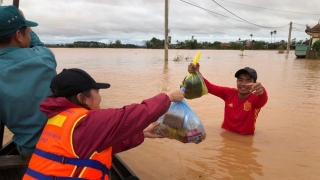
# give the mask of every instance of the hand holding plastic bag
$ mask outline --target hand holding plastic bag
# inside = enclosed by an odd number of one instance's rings
[[[203,125],[201,121],[194,111],[190,108],[184,100],[182,102],[178,102],[172,103],[167,113],[160,117],[158,121],[156,121],[161,123],[156,129],[156,133],[163,136],[171,139],[175,139],[181,142],[186,143],[193,143],[197,144],[201,142],[206,138],[206,134]]]
[[[196,72],[193,73],[189,73],[184,79],[181,86],[185,87],[186,89],[185,94],[185,98],[187,99],[191,99],[198,98],[206,94],[208,94],[208,91],[206,86],[200,73],[196,71]],[[199,62],[201,53],[200,52],[194,57],[193,62],[194,66],[195,65]]]

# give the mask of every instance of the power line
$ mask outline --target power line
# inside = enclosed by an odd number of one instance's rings
[[[291,23],[294,24],[303,26],[307,26],[306,25],[297,23]]]
[[[214,0],[211,0],[221,7],[230,13],[242,20],[248,23],[256,26],[265,28],[269,29],[273,29],[280,28],[287,26],[289,24],[279,27],[268,27],[255,24],[248,21],[238,16],[227,9],[225,8]]]
[[[242,21],[241,20],[232,18],[218,13],[212,11],[199,6],[185,1],[183,0],[179,0],[185,3],[193,6],[201,9],[209,12],[215,14],[225,17],[231,19],[241,22],[244,22]]]
[[[211,12],[208,13],[213,16],[226,23],[239,29],[244,30],[249,33],[255,32],[254,33],[256,34],[261,35],[263,34],[258,33],[255,31],[250,31],[247,29],[242,28],[232,24],[228,22],[223,19],[218,17]],[[189,1],[192,5],[196,6],[195,3],[190,0]],[[241,22],[244,22],[239,20],[237,20],[239,19],[233,19]]]
[[[298,29],[294,27],[292,28],[296,30],[296,31],[305,32],[305,31]]]
[[[320,16],[319,14],[315,14],[302,12],[289,11],[285,10],[280,10],[268,8],[255,6],[244,4],[233,2],[225,0],[220,0],[223,1],[230,3],[236,4],[238,5],[252,7],[257,8],[270,10],[284,12],[291,13],[302,14],[311,15]]]
[[[307,35],[305,32],[305,31],[300,30],[294,27],[292,28],[296,30],[292,30],[295,31],[296,31],[302,34]]]
[[[194,4],[187,2],[183,0],[179,0],[185,3],[201,9],[209,12],[215,14],[228,18],[234,20],[238,21],[244,23],[242,22],[246,22],[249,23],[245,20],[242,20],[242,21],[238,19],[236,19],[220,14],[204,8]],[[250,24],[260,27],[270,29],[282,28],[288,25],[289,24],[279,27],[267,27],[254,24],[249,22]]]

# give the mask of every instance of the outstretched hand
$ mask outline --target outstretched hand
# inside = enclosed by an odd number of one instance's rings
[[[180,89],[176,89],[178,90],[174,90],[168,93],[166,93],[168,97],[169,97],[172,102],[180,102],[182,101],[184,97],[184,92]]]
[[[193,63],[190,63],[188,66],[188,71],[189,73],[193,73],[197,71],[199,71],[200,66],[199,62],[198,64],[197,62],[195,66]]]
[[[164,138],[164,137],[155,133],[155,128],[161,124],[158,122],[153,122],[155,123],[151,123],[148,127],[143,130],[144,136],[146,138]]]
[[[252,92],[254,94],[258,95],[262,95],[264,93],[264,89],[261,83],[259,82],[255,83],[250,83],[246,85],[251,86],[251,88],[250,92]]]

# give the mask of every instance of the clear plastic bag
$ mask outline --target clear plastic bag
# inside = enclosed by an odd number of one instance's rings
[[[190,73],[186,76],[182,82],[182,86],[186,89],[185,94],[185,98],[187,99],[191,99],[198,98],[209,93],[206,86],[200,73],[198,72],[193,72],[195,73]],[[201,53],[200,52],[194,57],[193,62],[193,64],[195,64],[199,62],[200,57]]]
[[[157,120],[161,123],[156,129],[156,133],[163,136],[171,139],[175,139],[181,142],[186,143],[193,143],[197,144],[201,142],[206,138],[206,134],[203,125],[201,121],[194,111],[190,108],[184,100],[178,103],[179,102],[172,103],[167,113],[166,113]]]

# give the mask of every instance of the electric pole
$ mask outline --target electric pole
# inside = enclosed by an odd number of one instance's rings
[[[289,53],[291,41],[291,36],[292,26],[292,22],[290,22],[289,33],[287,47],[287,52],[285,53]]]
[[[167,61],[168,61],[168,0],[165,0],[165,39],[164,44],[165,52],[164,57],[165,55],[164,60]]]

